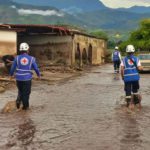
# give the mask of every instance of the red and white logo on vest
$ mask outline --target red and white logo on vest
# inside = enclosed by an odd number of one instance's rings
[[[128,63],[129,65],[133,65],[133,64],[132,60],[128,59]]]
[[[23,59],[22,57],[20,61],[21,65],[25,65],[23,66],[28,65],[29,61],[27,58],[23,57]]]

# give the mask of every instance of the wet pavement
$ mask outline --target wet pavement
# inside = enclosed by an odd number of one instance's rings
[[[108,64],[95,68],[81,76],[73,78],[68,81],[63,82],[51,85],[35,83],[32,88],[32,92],[30,100],[30,110],[24,111],[0,114],[0,149],[7,150],[128,150],[150,150],[150,74],[141,74],[141,91],[143,99],[142,102],[142,110],[130,112],[125,109],[122,105],[124,102],[123,82],[121,80],[120,76],[116,76],[112,73],[113,69],[111,65]],[[14,100],[17,93],[15,88],[0,95],[0,108],[1,110],[7,101]]]

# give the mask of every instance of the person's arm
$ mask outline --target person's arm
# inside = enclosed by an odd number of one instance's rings
[[[38,66],[36,62],[35,57],[32,64],[32,67],[36,73],[38,77],[42,76],[40,74],[40,70],[39,72]]]
[[[14,59],[12,66],[11,67],[10,74],[9,72],[10,76],[13,76],[17,66],[17,59],[15,57],[15,61]]]
[[[119,51],[119,57],[121,63],[121,55]]]
[[[139,59],[138,58],[138,62],[137,66],[139,71],[142,71],[143,69],[143,68]]]
[[[124,78],[124,66],[121,66],[121,75],[123,81]]]
[[[125,69],[124,64],[122,60],[120,65],[121,67],[121,75],[123,81],[124,78],[124,67]]]
[[[112,63],[113,61],[113,52],[111,57]]]

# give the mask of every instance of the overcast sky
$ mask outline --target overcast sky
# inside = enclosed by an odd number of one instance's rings
[[[134,5],[141,6],[150,6],[150,0],[99,0],[105,4],[103,5],[106,5],[108,7],[114,8],[123,7],[127,7],[125,8],[129,7],[136,6]]]

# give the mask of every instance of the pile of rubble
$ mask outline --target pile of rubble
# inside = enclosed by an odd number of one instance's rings
[[[4,78],[5,77],[0,77],[0,93],[6,92],[4,91],[13,85],[11,84],[14,82],[16,81],[14,80],[10,80],[10,79],[6,77]]]
[[[45,71],[49,71],[55,73],[55,72],[64,73],[72,73],[76,72],[77,69],[69,66],[59,65],[44,65],[44,64],[40,66],[40,70],[41,72]]]

